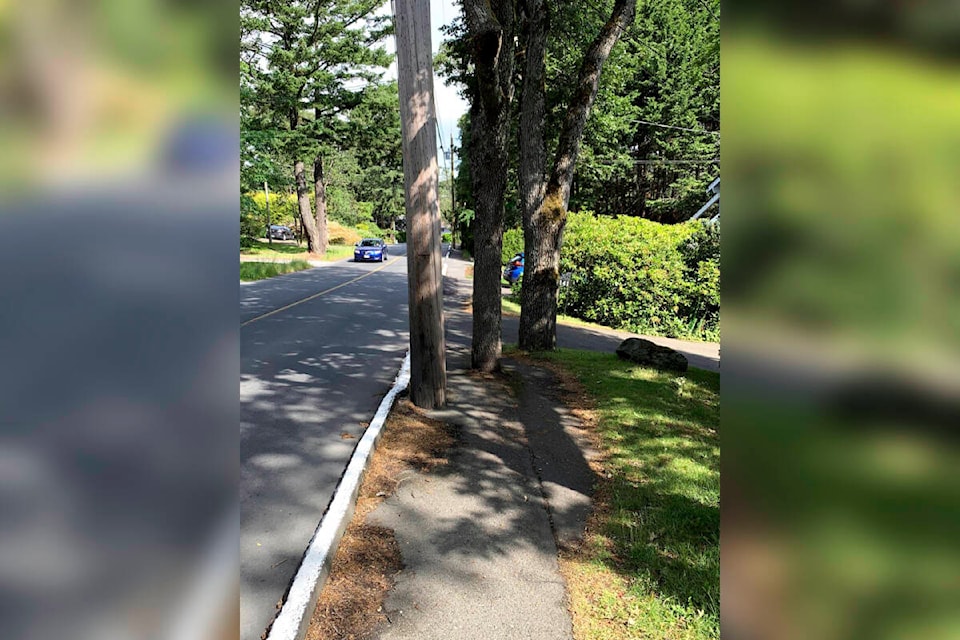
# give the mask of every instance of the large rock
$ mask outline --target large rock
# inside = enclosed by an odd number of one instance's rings
[[[615,351],[619,358],[661,370],[684,372],[688,369],[688,362],[685,356],[670,348],[658,345],[648,340],[637,338],[628,338],[621,343]]]

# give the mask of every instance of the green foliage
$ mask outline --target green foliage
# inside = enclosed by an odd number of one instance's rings
[[[289,262],[240,262],[240,281],[251,281],[264,279],[284,274],[312,268],[308,262],[301,260],[294,260]]]
[[[271,224],[285,225],[294,228],[298,214],[298,204],[296,195],[289,193],[275,193],[271,191],[269,201],[270,205],[269,218]],[[254,200],[261,211],[263,212],[264,222],[266,222],[266,198],[263,191],[256,191],[248,195]]]
[[[405,243],[407,240],[407,235],[405,231],[397,231],[396,234],[396,241],[399,243]]]
[[[442,238],[441,239],[442,243],[448,243],[452,242],[452,233],[448,232],[442,234]]]
[[[240,228],[241,246],[245,246],[244,242],[248,242],[264,235],[266,227],[266,217],[265,212],[250,195],[245,194],[241,194],[240,205],[241,218],[240,223]]]
[[[597,98],[589,116],[579,156],[569,210],[591,210],[601,214],[636,216],[672,223],[688,219],[706,200],[705,188],[720,174],[714,160],[719,157],[719,0],[648,0],[638,3],[635,24],[621,37],[603,68]],[[585,50],[605,22],[608,4],[562,1],[550,2],[550,27],[545,62],[547,159],[551,159]],[[459,18],[443,30],[447,37],[437,58],[437,73],[461,85],[468,100],[474,91],[469,46],[463,21]],[[516,173],[518,136],[514,134],[511,167],[505,203],[506,226],[520,225]],[[466,152],[457,180],[458,201],[472,207],[469,156]],[[460,122],[461,132],[469,134],[469,115]],[[519,131],[515,119],[512,131]]]
[[[354,227],[365,238],[384,238],[384,232],[372,222],[366,221],[368,222],[362,222]]]
[[[387,227],[402,213],[403,180],[397,83],[381,80],[393,58],[382,44],[392,30],[391,17],[379,11],[381,0],[293,0],[276,4],[259,0],[241,0],[241,185],[244,192],[260,191],[264,180],[277,192],[292,189],[294,163],[299,160],[305,163],[311,201],[314,158],[322,158],[329,217],[351,227],[371,219]]]
[[[561,260],[561,273],[571,273],[569,284],[560,288],[560,311],[564,314],[616,328],[644,334],[706,340],[719,339],[719,230],[699,221],[679,225],[665,225],[642,219],[596,217],[589,213],[571,213],[568,220]]]
[[[503,235],[502,254],[502,264],[506,263],[517,254],[524,251],[524,239],[523,230],[518,228],[508,229]]]

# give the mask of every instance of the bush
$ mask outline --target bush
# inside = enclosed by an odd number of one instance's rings
[[[312,267],[308,262],[301,260],[296,260],[284,263],[264,262],[240,262],[240,281],[251,281],[264,279],[284,274],[304,270]]]
[[[505,264],[517,254],[524,251],[524,238],[522,229],[516,228],[509,229],[503,234],[502,255],[501,263]]]
[[[441,239],[442,243],[451,243],[452,241],[452,233],[448,232],[442,234],[442,238]]]
[[[571,213],[568,219],[561,258],[561,273],[571,273],[569,284],[560,290],[560,312],[604,325],[639,333],[672,337],[714,340],[719,338],[719,230],[699,221],[667,226],[640,218],[598,218],[589,213]],[[507,253],[507,232],[503,248]]]
[[[406,235],[406,231],[397,231],[396,234],[396,241],[399,243],[405,243],[407,240]]]
[[[356,226],[357,231],[364,237],[373,238],[383,238],[384,233],[377,225],[372,222],[367,221],[358,223]]]
[[[240,223],[240,227],[241,247],[250,245],[254,239],[263,236],[266,230],[265,219],[265,215],[263,211],[256,201],[247,194],[241,194],[240,203],[240,210],[241,214]]]
[[[356,230],[345,226],[333,220],[328,220],[328,236],[330,245],[352,245],[359,241],[363,236]]]

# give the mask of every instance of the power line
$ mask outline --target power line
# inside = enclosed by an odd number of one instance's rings
[[[588,162],[595,165],[598,160],[606,166],[614,166],[618,164],[659,165],[711,164],[719,164],[720,160],[718,158],[702,159],[637,159],[623,158],[618,162],[616,158],[605,157],[601,156],[594,156],[590,157],[582,157],[581,161]]]
[[[712,131],[704,129],[696,129],[677,126],[658,123],[640,119],[633,119],[628,122],[636,123],[665,128],[704,134],[720,135],[720,131]]]
[[[431,100],[433,105],[433,109],[434,121],[438,136],[441,150],[445,153],[447,153],[443,146],[443,142],[444,138],[442,129],[439,120],[439,113],[436,101],[436,92],[434,91],[431,96]]]

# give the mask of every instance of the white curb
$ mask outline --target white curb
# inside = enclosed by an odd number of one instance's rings
[[[409,385],[410,373],[410,354],[408,350],[391,389],[380,403],[375,415],[355,449],[334,493],[333,498],[310,543],[280,611],[270,629],[267,640],[302,640],[306,633],[318,598],[327,577],[340,540],[353,514],[359,489],[369,460],[381,435],[383,426],[396,397]],[[446,275],[450,248],[448,248],[442,265],[442,275]]]
[[[382,400],[374,417],[358,444],[335,491],[334,496],[311,541],[281,610],[270,630],[267,640],[300,640],[305,635],[322,586],[329,572],[331,562],[343,533],[353,514],[357,495],[369,459],[381,434],[383,425],[398,394],[408,385],[410,376],[410,356],[408,351],[391,389]]]

